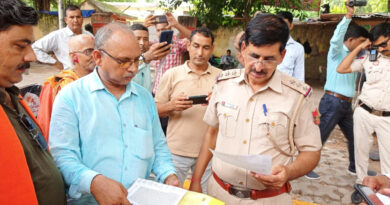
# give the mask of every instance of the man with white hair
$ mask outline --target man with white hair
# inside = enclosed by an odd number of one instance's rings
[[[55,97],[62,88],[72,82],[92,72],[95,66],[95,63],[92,57],[92,53],[94,49],[94,38],[89,35],[85,34],[80,34],[70,38],[68,43],[69,49],[69,55],[71,59],[73,65],[72,69],[63,71],[50,77],[44,82],[42,90],[40,96],[40,108],[37,117],[37,119],[43,129],[43,133],[46,140],[48,140],[50,122],[52,107]]]
[[[158,117],[156,105],[150,92],[138,84],[131,81],[137,72],[141,54],[139,45],[132,31],[124,24],[113,23],[100,28],[96,35],[94,50],[92,54],[97,66],[92,73],[64,88],[57,96],[53,106],[52,118],[50,126],[50,138],[49,143],[54,159],[64,178],[70,199],[72,204],[130,204],[127,198],[127,189],[134,183],[137,178],[148,178],[152,171],[155,175],[156,181],[171,185],[179,186],[179,182],[175,172],[170,153]]]

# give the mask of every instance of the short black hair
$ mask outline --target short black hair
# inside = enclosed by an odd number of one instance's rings
[[[39,17],[38,16],[37,12],[31,7],[25,6],[27,5],[19,0],[1,0],[0,3],[0,31],[5,31],[10,27],[15,25],[19,26],[30,25],[37,25]]]
[[[147,32],[148,32],[148,28],[141,24],[134,24],[130,26],[130,29],[133,31],[139,30],[143,30]]]
[[[231,53],[231,50],[230,49],[226,49],[228,50],[226,51]]]
[[[293,14],[291,12],[287,11],[281,11],[277,13],[277,16],[281,17],[288,20],[290,24],[293,22]]]
[[[287,24],[282,18],[272,14],[266,14],[264,15],[258,15],[249,22],[246,28],[245,33],[245,43],[248,47],[249,43],[250,43],[257,47],[265,45],[269,45],[277,43],[280,43],[280,47],[279,49],[281,53],[284,49],[289,38],[289,29]]]
[[[190,42],[192,41],[192,37],[196,34],[199,33],[206,37],[211,38],[212,42],[212,46],[214,42],[214,36],[210,29],[209,29],[206,27],[198,27],[192,31],[190,35]]]
[[[364,27],[356,25],[349,25],[349,26],[346,33],[344,37],[344,41],[346,41],[350,38],[360,38],[358,37],[370,38],[369,33]]]
[[[65,11],[65,17],[67,12],[67,11],[71,11],[80,10],[81,13],[81,9],[77,6],[73,4],[70,4],[66,6]]]
[[[372,41],[376,41],[380,36],[389,37],[390,37],[390,24],[388,23],[380,23],[371,29],[370,34],[370,40]]]

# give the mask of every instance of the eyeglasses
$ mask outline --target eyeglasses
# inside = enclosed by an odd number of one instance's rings
[[[107,55],[117,63],[118,63],[120,68],[127,68],[133,65],[134,63],[137,66],[143,62],[143,60],[142,56],[133,60],[124,61],[116,58],[111,55],[106,51],[103,49],[97,49],[100,51],[106,54]]]
[[[273,67],[277,66],[277,61],[275,60],[260,60],[251,56],[252,55],[245,54],[247,55],[245,55],[248,60],[249,60],[249,64],[254,64],[256,67],[259,63],[260,64],[265,68],[275,68]]]
[[[373,45],[374,48],[380,48],[378,47],[386,48],[389,40],[390,40],[390,39],[389,37],[386,41],[381,43],[377,45]]]
[[[29,134],[36,143],[44,150],[48,149],[47,148],[47,144],[41,132],[38,131],[37,127],[29,116],[25,114],[22,114],[18,116],[18,120],[23,127],[29,132]]]
[[[94,50],[94,48],[88,48],[82,51],[74,51],[71,53],[79,53],[83,54],[87,56],[91,56],[91,55]]]

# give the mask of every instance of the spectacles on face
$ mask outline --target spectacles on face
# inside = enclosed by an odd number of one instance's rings
[[[106,51],[103,49],[97,49],[107,55],[117,63],[118,63],[120,68],[127,68],[133,65],[134,63],[137,66],[143,62],[143,60],[142,56],[137,58],[133,60],[129,60],[125,61],[118,59],[114,57]]]
[[[18,120],[23,127],[29,132],[29,134],[36,143],[44,150],[48,149],[47,148],[47,144],[41,132],[39,132],[36,126],[33,122],[33,121],[29,116],[25,114],[22,114],[18,116]]]
[[[377,45],[373,45],[373,47],[377,48],[382,47],[382,48],[386,48],[389,40],[390,40],[390,39],[389,37],[386,41],[381,43]]]
[[[260,60],[251,56],[252,55],[247,54],[245,55],[249,62],[248,63],[250,64],[254,64],[256,66],[259,64],[263,65],[261,66],[267,69],[269,68],[273,68],[277,66],[277,61],[275,60]]]
[[[91,55],[94,50],[94,48],[88,48],[82,51],[73,51],[73,53],[79,53],[83,54],[87,56],[91,56]]]

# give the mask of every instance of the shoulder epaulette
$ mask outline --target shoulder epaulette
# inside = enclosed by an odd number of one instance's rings
[[[282,84],[283,84],[300,93],[304,95],[305,97],[309,95],[312,89],[311,88],[309,85],[294,78],[287,75],[282,75]]]
[[[217,82],[228,79],[235,78],[240,76],[244,69],[231,69],[229,70],[228,70],[221,72],[217,78]]]

